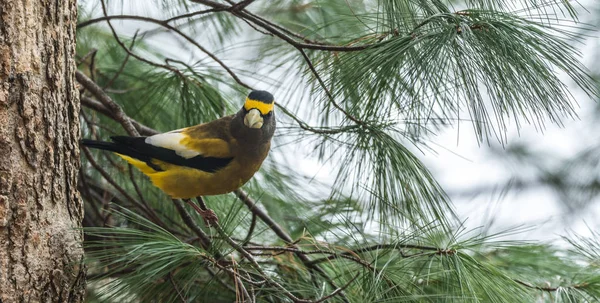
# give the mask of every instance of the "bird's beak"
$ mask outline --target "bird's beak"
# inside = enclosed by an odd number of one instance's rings
[[[259,110],[254,108],[249,111],[246,115],[244,119],[244,123],[247,127],[252,128],[256,128],[258,129],[262,127],[263,123],[263,118],[262,118]]]

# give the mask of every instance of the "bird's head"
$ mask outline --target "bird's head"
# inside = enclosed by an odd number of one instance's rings
[[[259,129],[268,124],[273,119],[274,99],[273,95],[266,91],[253,90],[247,97],[243,107],[244,115],[244,123],[247,127],[252,128]]]
[[[243,122],[243,128],[246,128],[242,132],[255,138],[258,135],[264,139],[270,140],[274,133],[275,128],[274,107],[274,96],[267,91],[255,90],[248,95],[242,108],[237,115]]]

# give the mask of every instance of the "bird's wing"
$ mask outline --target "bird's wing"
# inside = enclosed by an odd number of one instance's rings
[[[228,137],[221,134],[227,132],[223,130],[224,123],[218,120],[216,120],[222,123],[215,123],[205,124],[194,127],[186,128],[147,137],[127,137],[121,136],[115,137],[111,137],[113,141],[120,145],[128,147],[132,152],[125,155],[135,158],[143,160],[150,165],[147,160],[149,158],[176,165],[194,168],[208,172],[214,172],[226,166],[234,158],[229,147]]]
[[[155,146],[173,150],[178,156],[188,159],[201,155],[211,157],[215,157],[224,158],[231,157],[231,153],[229,147],[229,143],[224,139],[211,136],[210,133],[199,131],[191,131],[188,129],[179,130],[155,135],[146,138],[145,143]]]

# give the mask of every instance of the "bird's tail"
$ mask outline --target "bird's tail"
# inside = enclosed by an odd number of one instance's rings
[[[152,159],[144,153],[134,147],[130,146],[119,141],[115,142],[111,142],[99,141],[87,139],[81,139],[81,144],[88,147],[98,149],[114,152],[121,155],[125,155],[130,157],[144,161],[149,161]],[[121,137],[110,137],[114,140]]]
[[[120,146],[112,142],[99,141],[95,140],[85,139],[81,139],[80,143],[85,146],[92,148],[110,151],[114,152],[121,153],[123,152],[123,148]]]
[[[86,139],[82,139],[80,143],[85,146],[92,148],[104,150],[113,152],[125,160],[139,169],[146,174],[162,171],[161,168],[152,162],[152,158],[146,154],[121,142],[123,137],[110,137],[114,140],[119,140],[116,142],[109,142]]]
[[[142,149],[135,146],[134,143],[141,139],[143,143],[144,137],[134,137],[136,138],[120,136],[111,137],[111,139],[116,142],[111,142],[99,141],[87,139],[83,139],[79,142],[83,145],[92,148],[104,150],[114,152],[121,155],[125,155],[130,157],[144,161],[150,161],[151,157]]]

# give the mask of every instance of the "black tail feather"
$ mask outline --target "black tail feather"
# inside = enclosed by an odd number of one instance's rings
[[[110,137],[117,142],[109,142],[86,139],[83,139],[80,141],[82,145],[93,148],[110,151],[124,155],[146,162],[149,166],[158,171],[162,170],[161,168],[152,163],[152,159],[149,155],[129,146],[124,144],[118,140],[115,140],[115,138],[127,138],[125,137]],[[131,139],[139,139],[135,137],[131,137]],[[143,140],[143,137],[138,137]]]
[[[111,140],[115,142],[116,144],[130,147],[130,148],[143,151],[148,149],[150,147],[146,142],[145,144],[146,137],[140,137],[118,136],[110,136]]]
[[[111,142],[99,141],[87,139],[83,139],[79,142],[87,147],[105,150],[121,154],[144,161],[151,160],[144,152],[139,151],[134,148],[120,142]]]
[[[81,139],[80,143],[85,146],[92,148],[116,152],[120,153],[122,148],[119,147],[116,143],[110,142],[100,141],[88,139]]]

